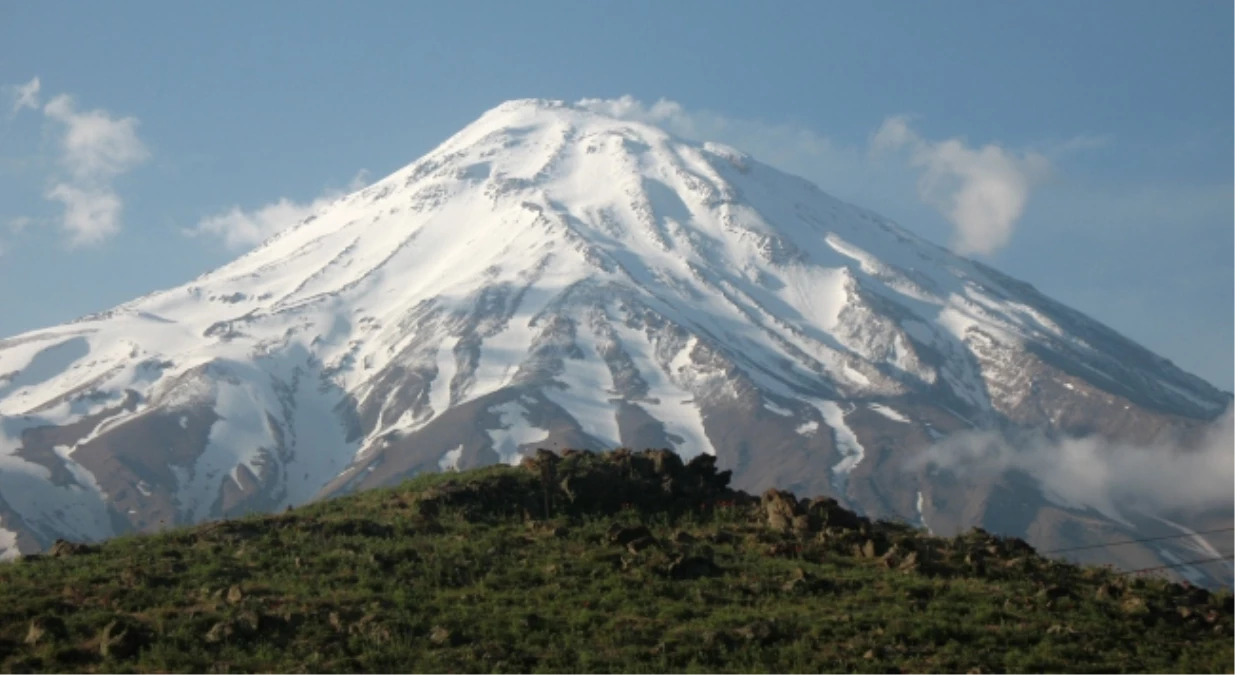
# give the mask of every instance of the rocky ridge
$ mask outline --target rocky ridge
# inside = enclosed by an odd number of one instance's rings
[[[281,514],[225,521],[89,546],[60,545],[57,557],[31,556],[0,566],[0,668],[10,670],[109,671],[223,670],[306,671],[440,670],[607,671],[656,666],[662,671],[1000,671],[1062,669],[1220,671],[1231,664],[1232,595],[1044,558],[1025,542],[976,529],[949,539],[849,512],[830,498],[803,499],[775,489],[758,497],[729,488],[727,475],[706,459],[683,463],[667,452],[613,453],[539,452],[520,467],[499,467],[425,477],[397,487],[324,502]]]

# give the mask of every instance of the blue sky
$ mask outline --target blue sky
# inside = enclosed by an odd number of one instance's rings
[[[513,98],[610,99],[627,114],[653,119],[679,133],[722,141],[819,183],[823,190],[881,213],[939,243],[958,248],[1099,319],[1228,391],[1235,380],[1232,2],[810,2],[777,4],[678,0],[674,2],[281,2],[256,3],[6,2],[0,8],[0,336],[59,323],[189,279],[228,260],[317,200],[408,164],[497,103]]]

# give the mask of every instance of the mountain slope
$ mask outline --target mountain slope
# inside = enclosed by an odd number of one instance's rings
[[[323,502],[282,514],[225,521],[89,546],[58,543],[51,554],[0,565],[0,670],[83,672],[375,672],[972,672],[1231,672],[1232,595],[1059,563],[1040,557],[1023,542],[976,530],[952,539],[929,537],[905,525],[867,521],[825,498],[809,500],[773,490],[758,498],[726,488],[727,478],[705,454],[685,465],[670,452],[600,454],[540,453],[526,466],[428,475],[397,487]]]
[[[1057,504],[1025,487],[966,486],[962,491],[902,465],[935,439],[963,429],[1025,427],[1061,434],[1093,433],[1138,443],[1197,427],[1221,413],[1232,398],[1088,318],[1044,297],[1031,287],[931,244],[870,212],[841,203],[801,179],[778,172],[728,147],[686,143],[662,131],[557,102],[515,101],[497,107],[413,164],[293,225],[250,253],[193,281],[69,324],[0,341],[0,550],[34,550],[60,536],[91,539],[253,510],[274,510],[322,496],[388,484],[421,472],[517,461],[529,447],[671,447],[684,456],[713,453],[745,489],[779,486],[831,494],[865,512],[925,522],[942,531],[1007,518],[1007,501],[1032,504],[1012,524],[1050,544],[1069,543],[1111,520]]]

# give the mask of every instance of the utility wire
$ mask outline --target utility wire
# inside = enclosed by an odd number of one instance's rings
[[[1038,552],[1043,555],[1117,546],[1138,543],[1184,538],[1200,535],[1235,531],[1235,527],[1228,527],[1219,529],[1190,533],[1142,539],[1130,540],[1082,546]]]
[[[1122,575],[1153,571],[1209,563],[1213,562],[1228,561],[1235,559],[1235,554],[1225,556],[1199,560],[1159,566],[1134,570],[1119,571],[1114,573]]]

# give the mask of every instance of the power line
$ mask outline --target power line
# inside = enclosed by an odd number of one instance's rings
[[[1235,527],[1228,527],[1219,529],[1189,533],[1142,539],[1130,540],[1082,546],[1038,552],[1043,555],[1117,546],[1138,543],[1184,538],[1200,535],[1235,531]]]
[[[1168,569],[1174,568],[1215,562],[1228,561],[1235,559],[1235,554],[1225,556],[1193,561],[1172,564],[1134,570],[1130,570],[1114,572],[1121,575]]]

